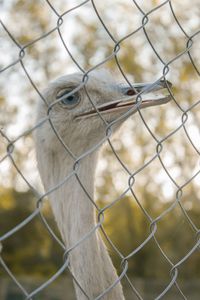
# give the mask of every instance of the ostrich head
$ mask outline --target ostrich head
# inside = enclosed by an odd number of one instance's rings
[[[134,84],[133,87],[117,84],[112,75],[108,71],[102,70],[92,72],[88,76],[88,80],[83,85],[83,75],[78,73],[64,76],[51,83],[45,91],[44,96],[47,101],[50,108],[50,118],[53,125],[61,138],[70,148],[73,153],[77,156],[83,153],[103,139],[106,135],[106,131],[111,124],[114,133],[127,117],[136,112],[138,107],[140,109],[151,106],[158,105],[168,102],[170,99],[169,92],[166,97],[159,92],[167,89],[164,81],[154,84]],[[59,147],[60,142],[50,126],[46,124],[40,131],[39,135],[42,135],[43,147]],[[40,103],[38,114],[39,119],[46,116],[47,108],[45,104]],[[167,82],[168,86],[171,83]]]
[[[119,279],[104,244],[95,227],[95,217],[94,204],[89,200],[94,198],[94,188],[95,168],[97,161],[97,154],[92,151],[82,159],[75,176],[73,172],[75,160],[65,150],[63,146],[67,145],[77,159],[94,145],[100,145],[108,133],[109,127],[114,133],[125,119],[139,109],[165,103],[170,100],[169,92],[167,96],[159,95],[159,90],[166,89],[164,81],[154,84],[137,84],[132,87],[117,84],[109,73],[105,71],[97,71],[90,74],[83,84],[83,74],[74,74],[61,77],[49,85],[44,94],[47,103],[40,102],[38,113],[38,120],[45,118],[48,111],[49,117],[49,122],[44,122],[42,126],[39,126],[36,135],[36,148],[39,171],[46,191],[50,191],[49,198],[58,226],[66,247],[76,247],[70,253],[70,264],[73,274],[90,299],[94,299]],[[109,300],[124,300],[121,284],[119,283],[102,299]],[[75,287],[78,300],[88,300],[76,285]],[[81,240],[90,232],[89,238]],[[80,245],[76,243],[82,240]]]

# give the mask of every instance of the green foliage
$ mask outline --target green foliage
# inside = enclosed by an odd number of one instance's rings
[[[132,197],[127,196],[122,200],[117,202],[110,208],[105,211],[105,216],[104,229],[114,244],[125,257],[128,256],[129,274],[139,277],[147,277],[165,279],[168,277],[170,268],[166,260],[162,255],[153,237],[134,257],[129,257],[132,252],[147,238],[150,233],[150,227],[151,223],[141,211],[139,207]],[[3,248],[2,257],[14,273],[19,275],[28,274],[37,276],[50,276],[59,268],[62,263],[62,252],[60,247],[51,237],[47,231],[40,217],[37,217],[27,225],[11,236],[3,242]],[[177,208],[164,217],[157,225],[156,237],[159,244],[174,264],[184,256],[194,246],[196,235],[182,215],[180,207],[178,205]],[[18,192],[14,190],[1,188],[0,195],[0,234],[1,236],[13,228],[31,214],[35,206],[35,201],[31,192]],[[200,276],[200,265],[198,252],[195,252],[180,269],[180,278],[195,278]],[[120,270],[120,259],[107,242],[108,247],[115,265]],[[150,209],[151,213],[158,216],[167,208],[167,204],[159,207],[155,206]],[[52,218],[49,209],[45,209],[44,212],[46,218],[51,227],[55,229],[55,223]],[[199,212],[193,209],[188,211],[191,219],[197,223],[199,222]],[[105,201],[98,201],[98,205],[103,208],[106,204]],[[151,202],[152,195],[148,193],[148,198]],[[145,209],[149,209],[148,205],[144,205]]]
[[[39,216],[38,216],[29,223],[3,242],[3,250],[2,257],[14,273],[19,274],[27,274],[40,276],[44,275],[49,276],[49,274],[53,274],[62,262],[62,254],[58,245],[50,236]],[[22,193],[14,190],[1,188],[0,195],[0,235],[3,235],[19,224],[31,214],[36,206],[34,198],[30,191]],[[47,221],[52,225],[52,219],[48,216]]]

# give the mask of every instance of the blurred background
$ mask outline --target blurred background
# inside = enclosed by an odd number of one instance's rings
[[[200,76],[200,33],[195,34],[200,28],[200,9],[199,0],[153,1],[107,0],[97,1],[96,6],[113,39],[108,34],[97,17],[90,1],[77,9],[65,14],[68,10],[82,2],[61,0],[52,2],[55,11],[50,6],[47,1],[10,0],[0,2],[2,20],[19,45],[27,45],[22,63],[13,63],[18,60],[20,50],[2,26],[0,26],[0,69],[4,71],[0,75],[0,126],[3,133],[0,138],[0,237],[17,225],[34,211],[37,199],[26,183],[17,171],[9,157],[3,159],[7,152],[8,141],[3,134],[12,140],[34,126],[36,105],[41,99],[28,78],[26,72],[30,75],[31,79],[39,91],[43,90],[49,82],[59,76],[79,70],[68,54],[61,40],[57,30],[31,44],[35,40],[49,32],[57,26],[58,17],[55,13],[62,15],[63,23],[60,29],[64,42],[82,69],[87,70],[101,62],[112,53],[116,42],[127,36],[120,44],[120,50],[117,55],[121,68],[131,82],[154,81],[162,76],[164,66],[169,63],[169,71],[165,77],[173,83],[174,100],[165,106],[151,108],[141,113],[150,130],[145,125],[140,114],[136,114],[125,123],[119,135],[113,139],[113,146],[121,160],[130,172],[135,174],[134,193],[127,193],[124,198],[105,212],[105,231],[123,255],[128,255],[144,241],[150,233],[150,222],[140,206],[154,219],[161,215],[179,196],[184,212],[178,204],[157,223],[156,237],[163,251],[174,265],[179,262],[195,245],[200,224],[200,187],[199,164],[200,142]],[[49,234],[38,216],[27,225],[3,242],[2,258],[10,269],[29,291],[34,289],[54,274],[63,263],[62,250]],[[129,259],[129,268],[128,273],[145,299],[153,299],[164,289],[171,279],[170,274],[171,266],[154,241],[150,240],[138,253]],[[98,168],[96,184],[96,200],[102,208],[113,201],[128,188],[129,175],[117,159],[109,145],[105,145]],[[16,164],[30,184],[38,190],[42,191],[35,158],[33,132],[17,140],[12,156]],[[178,281],[187,299],[199,299],[200,289],[200,257],[198,249],[179,267]],[[70,280],[68,285],[63,284],[64,278],[60,278],[34,299],[74,299],[73,288]],[[1,266],[0,271],[0,299],[14,300],[24,299],[19,290]],[[107,60],[103,67],[110,69],[119,82],[125,82],[114,58]],[[154,52],[142,29],[134,34],[129,35],[142,25],[143,16],[148,12],[148,22],[145,29],[159,57]],[[59,235],[50,209],[46,201],[42,212],[55,232]],[[158,157],[149,164],[148,163],[156,153],[157,141],[163,141],[163,148],[160,154],[161,162]],[[183,299],[174,287],[167,294],[164,299]],[[120,272],[120,261],[118,255],[110,248],[111,256],[116,267]],[[188,40],[192,38],[193,43],[190,54],[195,66],[191,62],[186,50]],[[183,127],[184,112],[187,112],[187,121]],[[128,286],[125,292],[129,298]]]

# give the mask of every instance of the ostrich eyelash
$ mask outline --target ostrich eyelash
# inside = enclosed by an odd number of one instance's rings
[[[71,93],[72,93],[74,88],[70,87],[72,88],[61,89],[58,93],[57,92],[56,99],[60,99],[64,96],[66,96],[66,94]]]

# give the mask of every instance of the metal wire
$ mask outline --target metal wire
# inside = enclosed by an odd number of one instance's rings
[[[122,42],[126,41],[137,34],[143,34],[155,55],[162,66],[162,74],[152,85],[164,78],[167,86],[166,75],[169,73],[171,65],[182,57],[187,55],[197,75],[200,76],[200,71],[191,52],[194,44],[194,38],[200,34],[200,29],[192,34],[188,34],[181,24],[175,12],[173,5],[173,1],[167,0],[145,12],[139,4],[135,1],[130,2],[130,6],[135,6],[137,12],[142,19],[140,26],[117,40],[107,25],[94,0],[86,0],[74,6],[60,14],[54,4],[47,0],[46,3],[53,14],[56,18],[56,23],[53,28],[24,45],[20,44],[12,32],[12,28],[8,28],[8,25],[0,21],[0,24],[10,40],[13,42],[18,50],[18,58],[7,65],[3,66],[0,72],[3,77],[5,70],[14,68],[16,65],[21,67],[25,75],[41,100],[45,103],[47,110],[46,118],[39,122],[31,128],[23,132],[16,138],[12,140],[0,129],[1,136],[5,139],[7,147],[7,152],[0,161],[0,165],[5,159],[10,159],[11,163],[28,187],[34,194],[37,199],[37,203],[34,211],[25,219],[0,237],[0,264],[16,285],[20,290],[24,298],[22,299],[32,299],[40,295],[41,291],[45,289],[55,281],[65,270],[69,270],[75,282],[86,298],[91,300],[71,271],[70,266],[69,253],[73,251],[99,230],[101,230],[110,246],[119,258],[121,262],[121,273],[116,281],[114,282],[98,296],[94,299],[102,299],[106,295],[124,278],[125,278],[133,295],[134,299],[144,299],[140,292],[134,285],[128,275],[128,262],[132,258],[146,246],[150,241],[154,243],[160,253],[170,268],[169,277],[169,282],[166,282],[166,286],[155,299],[163,299],[174,286],[179,294],[180,299],[188,299],[184,293],[178,282],[179,270],[184,264],[200,247],[200,241],[199,237],[200,231],[188,214],[182,203],[182,198],[184,193],[184,189],[200,172],[199,170],[181,185],[177,181],[169,171],[162,157],[162,153],[165,147],[165,142],[182,130],[185,132],[185,138],[199,156],[200,152],[194,143],[187,128],[188,116],[200,103],[199,99],[185,109],[182,108],[173,94],[169,86],[168,89],[176,107],[182,115],[181,120],[181,124],[175,128],[161,139],[158,138],[149,126],[145,117],[140,109],[140,103],[142,99],[142,93],[138,94],[136,107],[141,120],[156,145],[154,155],[147,160],[142,166],[133,172],[130,169],[122,160],[115,149],[111,140],[114,125],[124,119],[131,114],[131,110],[119,118],[108,124],[103,115],[97,108],[87,88],[87,83],[91,72],[110,61],[114,59],[119,70],[125,81],[133,88],[120,63],[119,55]],[[32,76],[26,67],[25,58],[27,55],[27,50],[33,45],[50,37],[54,33],[58,36],[66,52],[66,56],[75,64],[82,74],[82,83],[75,90],[83,88],[89,100],[105,127],[105,136],[101,141],[86,152],[77,157],[71,149],[70,144],[66,145],[53,123],[51,116],[51,111],[53,107],[59,100],[57,100],[49,106],[47,101],[40,90],[34,82]],[[47,230],[54,241],[59,244],[63,252],[63,264],[57,272],[48,280],[38,287],[33,291],[27,291],[12,272],[6,264],[1,255],[4,251],[4,241],[26,226],[39,215],[41,218],[42,223]],[[32,186],[18,166],[13,154],[17,140],[18,141],[27,135],[37,130],[48,121],[53,132],[73,161],[74,165],[71,173],[54,187],[42,194]],[[70,248],[66,248],[62,241],[61,242],[45,218],[42,210],[44,201],[48,201],[48,196],[67,182],[69,182],[72,178],[76,178],[77,182],[81,187],[96,210],[98,220],[97,224]],[[99,63],[87,70],[82,67],[71,52],[62,34],[61,29],[65,22],[64,17],[70,19],[70,14],[73,12],[79,13],[79,9],[89,3],[93,9],[93,13],[99,19],[99,26],[103,29],[113,45],[113,49],[111,53]],[[82,162],[89,155],[97,150],[106,140],[110,148],[116,159],[128,176],[128,186],[121,195],[101,209],[96,204],[80,179],[78,171]],[[104,213],[113,207],[117,202],[122,201],[127,192],[131,193],[133,199],[138,206],[148,223],[149,227],[146,238],[126,256],[122,254],[109,237],[104,229]],[[135,188],[136,176],[155,161],[159,161],[161,166],[169,180],[176,189],[176,196],[174,202],[169,205],[161,214],[154,218],[147,211],[137,195]],[[156,234],[159,226],[159,222],[165,218],[167,214],[173,211],[178,205],[187,223],[192,229],[195,236],[195,240],[194,244],[182,258],[176,262],[172,262],[165,250],[161,246]],[[186,44],[184,50],[179,53],[168,61],[165,61],[162,56],[156,48],[148,32],[147,27],[152,15],[158,13],[164,6],[172,15],[178,27],[186,39]]]

